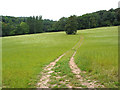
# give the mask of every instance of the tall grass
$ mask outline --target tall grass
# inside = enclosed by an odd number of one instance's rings
[[[105,87],[116,87],[118,83],[118,27],[104,27],[102,28],[98,28],[87,30],[79,31],[79,34],[84,36],[84,40],[82,44],[82,45],[77,52],[76,56],[75,57],[75,61],[82,71],[86,71],[89,78],[90,77],[92,78],[90,79],[95,79],[100,81],[101,83],[105,85]]]
[[[78,31],[78,35],[67,35],[63,32],[51,33],[47,33],[28,35],[13,36],[7,37],[3,37],[3,41],[2,46],[3,44],[2,51],[2,64],[3,74],[2,72],[3,85],[4,87],[17,88],[22,88],[35,87],[33,86],[36,82],[37,78],[37,76],[45,65],[49,64],[50,62],[54,60],[62,54],[73,47],[79,40],[80,39],[80,35],[84,36],[84,40],[81,47],[79,48],[75,57],[75,61],[80,68],[82,70],[87,72],[87,75],[91,77],[91,79],[95,79],[100,81],[101,82],[107,87],[113,87],[117,84],[118,66],[118,45],[118,37],[117,33],[118,33],[117,27],[110,27],[106,28],[98,28],[87,30]],[[61,64],[63,60],[61,60]]]
[[[2,60],[3,72],[3,85],[4,87],[17,88],[22,88],[35,87],[31,85],[34,85],[36,82],[37,74],[39,74],[43,67],[47,64],[54,60],[59,56],[71,48],[77,43],[79,39],[79,35],[67,35],[63,32],[58,32],[60,33],[46,33],[42,34],[26,35],[15,36],[5,37],[3,39],[3,44],[2,42],[3,48],[2,46],[3,51],[2,52],[3,56]]]

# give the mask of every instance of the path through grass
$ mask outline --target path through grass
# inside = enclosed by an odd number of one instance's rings
[[[70,50],[58,61],[53,69],[50,78],[51,76],[51,80],[49,80],[49,85],[50,87],[48,88],[93,88],[104,87],[103,85],[99,85],[101,84],[95,81],[89,80],[85,78],[81,77],[80,73],[81,74],[82,73],[75,63],[74,62],[74,56],[76,55],[76,51],[80,48],[80,44],[81,45],[83,41],[83,37],[81,35],[81,38],[79,42]]]
[[[101,28],[98,28],[78,31],[78,35],[66,35],[64,32],[52,33],[35,34],[31,35],[23,35],[17,36],[3,37],[3,52],[2,50],[3,58],[2,62],[3,74],[3,86],[7,87],[16,88],[21,88],[36,87],[35,85],[37,82],[38,75],[44,66],[49,64],[49,63],[53,61],[65,52],[71,50],[69,52],[57,62],[54,69],[55,73],[51,73],[51,75],[56,77],[51,77],[51,80],[55,80],[48,83],[50,83],[54,85],[50,87],[58,87],[62,88],[67,87],[87,87],[85,86],[80,84],[79,81],[71,71],[70,67],[69,66],[69,61],[71,57],[74,52],[74,50],[75,49],[70,50],[78,41],[81,35],[84,37],[84,41],[82,45],[78,50],[75,56],[74,55],[75,61],[76,63],[81,70],[86,72],[87,73],[82,73],[82,77],[86,78],[87,77],[92,80],[97,80],[101,83],[107,87],[117,87],[118,81],[117,82],[118,76],[118,46],[118,31],[117,27],[105,27]],[[57,85],[54,84],[57,83]]]
[[[2,49],[3,49],[2,53],[3,59],[2,58],[3,72],[3,86],[14,88],[23,88],[34,87],[33,85],[37,82],[36,79],[36,77],[45,65],[49,64],[50,62],[55,60],[58,56],[62,54],[74,46],[79,39],[79,35],[67,35],[63,32],[58,32],[60,33],[47,33],[39,34],[27,35],[13,36],[7,37],[3,37],[2,41],[4,42],[2,43],[3,47]]]

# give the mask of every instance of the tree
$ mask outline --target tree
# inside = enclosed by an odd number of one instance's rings
[[[101,27],[106,26],[115,26],[120,25],[120,8],[116,8],[118,9],[102,10],[96,12],[84,14],[84,15],[76,17],[77,16],[72,16],[68,18],[63,17],[57,21],[55,21],[47,19],[42,20],[42,16],[23,17],[18,17],[6,16],[2,16],[2,36],[6,36],[22,34],[30,33],[31,34],[36,33],[47,32],[66,31],[67,34],[74,34],[79,30],[91,28]]]
[[[36,16],[35,24],[36,30],[34,30],[38,33],[42,33],[43,31],[43,25],[42,16],[38,16],[40,17]]]
[[[29,32],[29,25],[28,27],[27,23],[23,22],[22,21],[20,25],[22,33],[20,34],[25,34]]]
[[[120,23],[120,8],[119,8],[116,13],[117,13],[117,19]]]
[[[42,20],[43,24],[42,25],[44,33],[45,32],[51,31],[55,30],[55,23],[58,21],[48,20],[50,19],[46,19]]]
[[[66,24],[67,18],[63,17],[59,19],[60,20],[56,22],[53,27],[54,27],[55,30],[60,31],[64,31],[65,30],[65,26]]]
[[[90,23],[90,24],[89,28],[93,28],[97,26],[96,23],[97,25],[95,15],[91,15],[90,19],[89,17]]]
[[[32,33],[30,34],[34,33],[34,25],[32,17],[31,16],[27,18],[27,23],[29,26],[29,33]]]
[[[22,30],[19,24],[18,26],[17,24],[15,33],[16,35],[23,34]]]
[[[70,16],[67,21],[67,24],[65,26],[65,30],[66,34],[76,34],[77,32],[77,19],[75,15],[74,16]]]
[[[10,26],[10,23],[6,23],[2,22],[2,35],[5,36],[14,35],[14,28],[11,24]],[[12,32],[12,30],[13,30],[13,31]]]

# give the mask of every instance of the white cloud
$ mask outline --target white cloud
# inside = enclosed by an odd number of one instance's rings
[[[67,17],[71,15],[78,15],[78,16],[83,14],[88,13],[94,12],[100,10],[109,10],[111,8],[117,8],[118,6],[118,1],[120,0],[2,0],[1,3],[0,9],[0,13],[1,15],[18,16],[24,16],[41,15],[44,17],[42,18],[57,20],[62,17],[64,16]]]

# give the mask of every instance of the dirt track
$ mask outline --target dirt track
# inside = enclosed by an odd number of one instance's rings
[[[44,71],[42,72],[42,76],[40,80],[37,84],[37,87],[40,88],[49,88],[49,84],[48,83],[50,80],[49,76],[50,78],[51,75],[49,74],[55,72],[51,70],[54,68],[54,67],[57,61],[58,62],[65,54],[66,53],[63,54],[57,58],[54,62],[52,62],[44,68],[43,67]]]
[[[87,80],[81,76],[82,71],[78,67],[74,61],[74,56],[75,56],[78,49],[78,47],[79,49],[83,41],[83,37],[82,36],[80,40],[71,50],[75,51],[74,52],[69,61],[69,66],[71,70],[71,71],[75,76],[81,85],[86,86],[88,88],[92,88],[103,87],[105,86],[98,84],[100,83],[96,83],[96,81],[91,80],[93,81],[87,79]],[[49,87],[57,85],[57,83],[53,85],[51,85],[47,82],[51,82],[50,78],[51,76],[52,78],[51,73],[55,73],[53,69],[54,68],[55,68],[56,63],[68,52],[70,51],[67,51],[67,52],[58,57],[55,61],[50,63],[50,64],[43,68],[43,71],[41,73],[41,77],[38,83],[37,84],[37,88],[49,88]],[[66,80],[63,82],[62,81],[59,83],[64,84],[69,88],[74,88],[68,83],[66,84],[67,81],[68,81],[70,80]],[[58,75],[54,76],[57,80],[57,78],[63,78],[60,76],[56,76]],[[73,87],[76,88],[83,88],[81,87]]]

